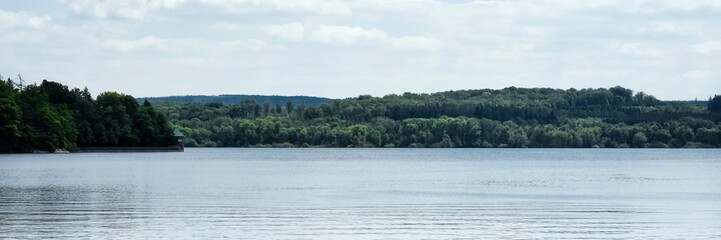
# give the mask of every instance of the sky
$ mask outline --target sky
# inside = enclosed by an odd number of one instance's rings
[[[254,94],[279,95],[301,95],[343,98],[367,94],[378,96],[408,92],[427,93],[450,90],[515,87],[592,88],[621,86],[653,95],[662,100],[682,100],[705,99],[721,92],[721,0],[663,0],[641,1],[619,0],[589,1],[563,0],[493,0],[479,1],[457,0],[371,0],[353,1],[319,0],[0,0],[0,75],[16,79],[18,74],[29,83],[53,80],[75,88],[87,87],[95,95],[107,91],[115,91],[139,97],[179,95]]]

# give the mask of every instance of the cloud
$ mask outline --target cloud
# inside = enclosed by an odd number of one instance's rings
[[[142,50],[150,49],[163,50],[168,50],[171,48],[170,44],[170,40],[166,39],[159,38],[154,36],[147,36],[138,40],[121,40],[115,39],[106,41],[103,45],[104,48],[113,49],[119,51],[126,52]]]
[[[455,5],[451,3],[445,3],[440,1],[432,0],[368,0],[364,1],[354,1],[352,5],[352,9],[361,9],[365,8],[374,9],[386,12],[412,12],[428,10],[430,8],[434,8],[445,7]],[[466,4],[472,4],[471,2]]]
[[[214,29],[216,30],[227,31],[234,31],[240,29],[240,25],[238,24],[222,22],[220,23],[216,23],[210,26]]]
[[[708,78],[711,74],[711,72],[707,71],[701,71],[696,70],[692,71],[689,71],[683,74],[682,73],[682,77],[689,79],[703,79]]]
[[[151,9],[160,8],[164,8],[173,9],[181,5],[186,1],[184,0],[149,0],[148,2],[147,0],[147,4]]]
[[[37,30],[51,25],[52,20],[50,16],[46,15],[36,15],[27,13],[7,11],[0,10],[0,29],[30,29]]]
[[[78,81],[97,82],[87,76],[92,73],[112,82],[122,81],[117,71],[138,73],[138,80],[167,79],[186,81],[211,73],[218,79],[235,79],[240,70],[251,79],[261,79],[278,92],[343,97],[367,93],[377,95],[394,92],[515,86],[548,86],[565,88],[606,87],[620,84],[667,99],[681,99],[695,95],[683,89],[701,89],[703,95],[718,89],[713,70],[721,67],[714,57],[721,54],[721,31],[717,20],[721,10],[719,0],[597,1],[567,0],[512,1],[504,0],[105,0],[52,0],[42,5],[18,1],[3,1],[0,13],[0,66],[11,72],[64,75],[72,71]],[[304,90],[283,84],[295,76],[301,76],[305,85],[337,81],[338,85],[360,83],[344,89],[310,87]],[[191,89],[208,93],[227,92],[229,88],[252,91],[262,90],[230,84],[209,84]],[[127,91],[149,95],[161,94],[157,90],[127,85]],[[343,65],[338,60],[341,56],[354,59],[354,65]],[[150,63],[166,64],[167,68],[151,67]],[[171,87],[162,94],[174,94]],[[375,83],[387,86],[379,89]],[[119,67],[108,67],[117,62]]]
[[[403,36],[405,37],[389,38],[385,39],[389,44],[395,48],[404,49],[431,49],[437,46],[437,40],[428,37],[420,36]]]
[[[664,1],[659,1],[661,6],[672,9],[689,10],[693,10],[703,8],[713,8],[717,9],[721,8],[721,1],[715,0],[701,0],[697,1],[679,0],[666,0]]]
[[[160,9],[173,9],[183,4],[186,0],[99,0],[62,0],[73,13],[80,15],[98,18],[105,18],[114,17],[126,19],[132,19],[139,20],[144,18],[148,11]]]
[[[639,43],[635,42],[637,43],[629,43],[623,44],[618,48],[619,52],[626,54],[639,56],[662,57],[664,56],[664,52],[658,49],[652,47],[644,46],[643,44]]]
[[[308,36],[308,40],[323,43],[335,45],[380,45],[403,49],[428,49],[432,48],[437,44],[434,39],[422,36],[414,36],[392,37],[386,32],[375,28],[367,29],[355,26],[343,26],[321,25]]]
[[[693,47],[696,52],[707,54],[716,51],[721,51],[721,41],[708,41],[703,43],[695,45]]]
[[[167,44],[168,40],[159,38],[152,36],[148,36],[138,40],[109,40],[105,42],[104,47],[114,49],[120,51],[133,51],[145,49],[152,48],[163,50],[167,48]]]
[[[658,21],[653,21],[643,25],[638,28],[638,32],[647,36],[649,34],[653,34],[658,37],[667,37],[671,36],[672,37],[685,36],[690,37],[703,35],[704,26],[703,26],[697,22],[690,21],[686,22]]]
[[[208,60],[200,58],[178,58],[174,59],[171,59],[167,62],[174,64],[187,65],[196,66],[204,64],[208,62]]]
[[[423,36],[408,36],[394,37],[385,31],[374,28],[368,29],[355,26],[346,26],[326,25],[322,24],[316,27],[308,27],[302,23],[296,22],[278,25],[267,25],[262,27],[263,32],[270,36],[276,37],[288,41],[305,41],[321,43],[332,45],[345,46],[357,45],[384,46],[400,49],[429,49],[434,48],[437,44],[437,40]]]
[[[267,25],[262,27],[262,29],[267,35],[278,37],[285,40],[294,41],[299,41],[303,39],[305,31],[303,24],[298,22],[293,23],[278,25]]]
[[[58,32],[62,32],[64,28],[53,23],[53,19],[49,15],[24,12],[17,12],[0,10],[0,39],[0,43],[4,43],[0,47],[0,51],[14,49],[18,48],[20,46],[31,46],[40,47],[48,41],[50,35]]]
[[[364,29],[359,27],[341,26],[320,25],[309,37],[309,40],[328,44],[349,45],[372,42],[380,42],[388,38],[388,34],[384,31],[373,28],[374,29]]]
[[[545,1],[537,1],[545,4],[549,4],[560,6],[565,8],[582,9],[616,8],[629,13],[659,13],[670,10],[676,10],[689,11],[708,8],[717,9],[721,8],[721,1],[715,0],[700,0],[696,1],[680,0],[665,0],[643,1],[614,0],[596,1],[571,0],[549,0]]]
[[[264,49],[268,44],[264,41],[256,39],[238,39],[240,40],[228,41],[224,41],[220,43],[221,48],[229,50],[251,50],[258,51]]]
[[[200,3],[211,6],[229,10],[246,10],[253,7],[270,9],[283,12],[303,12],[334,15],[341,14],[347,14],[351,13],[350,7],[344,1],[328,0],[200,0]]]

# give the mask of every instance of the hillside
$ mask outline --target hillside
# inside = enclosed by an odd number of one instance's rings
[[[273,105],[284,105],[289,101],[293,102],[293,104],[298,105],[304,104],[307,105],[316,106],[330,101],[333,99],[319,97],[301,96],[286,96],[264,95],[219,95],[215,96],[207,95],[190,95],[188,96],[176,96],[156,97],[138,98],[137,100],[141,103],[146,100],[153,104],[160,103],[192,103],[205,104],[215,102],[215,103],[232,104],[236,104],[248,100],[254,100],[258,103],[262,104],[265,103],[269,103]]]
[[[265,104],[247,100],[237,104],[163,104],[157,107],[179,129],[184,132],[188,146],[214,146],[231,147],[256,146],[394,147],[639,147],[721,147],[721,115],[710,101],[708,106],[683,102],[663,102],[648,94],[617,86],[611,88],[583,89],[517,88],[464,90],[422,94],[409,93],[379,97],[364,95],[355,98],[329,101],[316,106],[303,104]]]

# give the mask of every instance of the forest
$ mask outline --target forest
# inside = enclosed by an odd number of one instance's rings
[[[212,103],[236,104],[245,100],[254,100],[263,103],[268,102],[272,104],[283,104],[289,100],[297,104],[302,104],[316,106],[332,100],[332,99],[327,98],[304,96],[279,96],[271,95],[273,96],[263,95],[234,95],[226,94],[224,95],[211,96],[205,95],[172,96],[160,97],[154,97],[138,98],[138,102],[143,102],[146,100],[153,104],[162,103],[199,103],[203,104]]]
[[[168,118],[172,126],[185,134],[185,145],[190,147],[426,147],[571,148],[682,148],[721,147],[721,96],[715,96],[707,102],[663,102],[650,95],[618,86],[610,88],[582,89],[520,88],[510,87],[498,90],[490,89],[451,91],[428,94],[407,93],[380,97],[365,95],[342,100],[332,100],[315,106],[295,103],[289,100],[284,104],[257,101],[250,99],[233,104],[217,102],[205,103],[178,103],[168,102],[154,105],[157,110]]]
[[[147,102],[140,104],[132,96],[113,92],[103,92],[94,99],[87,88],[81,90],[76,88],[71,90],[66,86],[59,83],[45,80],[39,85],[35,84],[25,86],[9,79],[0,82],[0,152],[6,153],[31,152],[37,151],[54,152],[58,150],[72,151],[80,147],[136,147],[169,146],[172,142],[172,130],[165,116],[157,111]]]
[[[130,147],[167,146],[172,144],[172,131],[178,130],[185,134],[184,144],[188,147],[416,147],[579,148],[721,148],[721,96],[717,95],[704,102],[687,101],[665,102],[645,93],[619,87],[589,89],[518,88],[463,90],[424,94],[408,93],[378,97],[366,95],[340,100],[309,98],[318,102],[311,104],[289,98],[282,104],[280,96],[273,96],[273,101],[258,102],[253,98],[230,104],[219,102],[175,102],[169,97],[162,103],[151,104],[146,98],[141,103],[132,96],[114,92],[103,92],[94,99],[87,89],[71,89],[59,83],[45,80],[40,84],[23,86],[8,79],[0,82],[0,152],[20,152],[68,150],[84,147]],[[186,101],[194,96],[178,97]]]

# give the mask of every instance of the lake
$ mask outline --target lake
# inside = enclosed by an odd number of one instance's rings
[[[184,153],[108,153],[0,155],[0,238],[32,239],[36,238],[171,239],[185,238],[280,239],[721,239],[721,149],[665,149],[661,150],[607,149],[255,149],[251,148],[219,149],[190,148]]]

